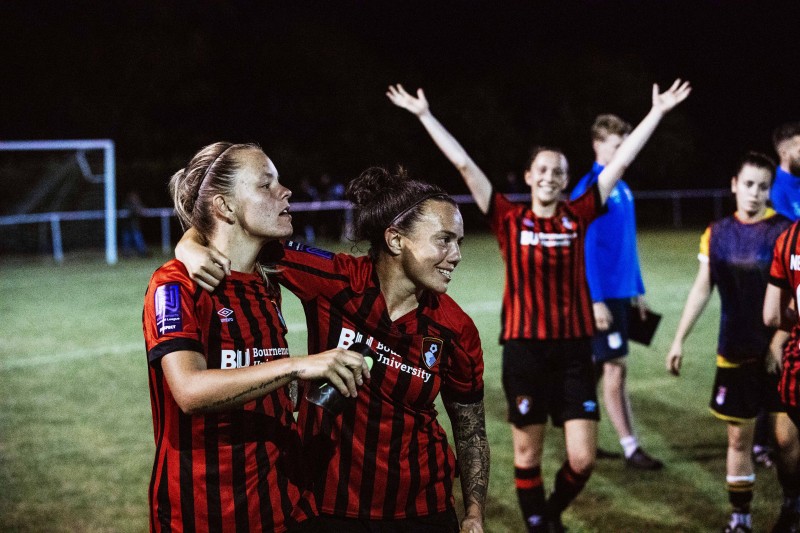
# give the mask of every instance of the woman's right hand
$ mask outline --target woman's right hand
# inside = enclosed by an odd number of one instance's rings
[[[680,376],[680,370],[683,356],[681,347],[673,345],[670,350],[667,356],[666,361],[666,367],[669,372],[676,376]]]
[[[191,227],[177,244],[175,251],[176,258],[184,264],[192,280],[205,290],[212,292],[219,284],[225,276],[230,274],[230,260],[220,252],[210,247],[205,246],[200,240],[200,235]]]
[[[405,109],[417,116],[420,116],[429,111],[429,105],[422,89],[418,89],[416,98],[406,91],[400,83],[394,86],[390,85],[386,94],[390,101],[397,106]]]
[[[296,359],[298,363],[298,378],[305,380],[325,380],[332,384],[346,397],[357,397],[357,386],[363,385],[364,381],[370,379],[370,369],[365,359],[360,353],[340,348],[336,348],[318,354]]]

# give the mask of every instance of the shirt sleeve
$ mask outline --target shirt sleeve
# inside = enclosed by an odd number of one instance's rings
[[[786,251],[786,244],[791,228],[790,228],[781,233],[777,240],[773,252],[773,257],[770,269],[770,276],[769,283],[784,289],[791,291],[791,286],[789,280],[789,273],[787,272],[785,259]]]
[[[278,273],[277,277],[280,282],[302,301],[307,301],[323,295],[328,295],[343,283],[348,283],[348,277],[342,273],[343,269],[341,263],[345,260],[345,256],[310,246],[294,241],[288,241],[284,244],[282,254],[277,262]]]
[[[185,271],[173,265],[162,267],[153,275],[145,297],[143,316],[143,328],[149,364],[157,364],[163,356],[176,351],[194,351],[205,355],[203,325],[207,326],[210,319],[210,306],[198,302],[204,295],[210,300],[189,277]]]
[[[697,256],[699,261],[707,263],[709,262],[709,257],[711,230],[711,226],[708,226],[705,231],[700,238],[699,251]]]
[[[478,331],[474,322],[464,313],[464,326],[454,341],[454,352],[448,360],[447,373],[443,376],[442,391],[442,397],[445,402],[474,403],[482,401],[484,392],[483,373],[484,369],[483,354]]]
[[[569,207],[575,215],[587,224],[601,215],[605,213],[605,207],[601,199],[599,188],[596,182],[582,194],[575,199],[568,202]]]

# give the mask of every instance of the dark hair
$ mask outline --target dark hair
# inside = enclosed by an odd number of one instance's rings
[[[764,169],[769,171],[771,176],[771,181],[774,177],[776,168],[776,164],[774,160],[768,156],[762,153],[754,151],[748,151],[740,160],[737,168],[736,175],[738,175],[746,164],[748,165]]]
[[[529,170],[532,164],[538,155],[542,152],[549,151],[557,153],[561,155],[566,159],[564,151],[559,148],[550,146],[538,145],[532,148],[526,165],[524,169],[525,171]]]
[[[800,135],[800,121],[791,122],[785,123],[779,126],[774,130],[772,138],[775,151],[777,152],[780,144],[793,137]]]
[[[602,114],[597,116],[591,128],[592,140],[604,141],[610,135],[619,135],[621,137],[630,133],[632,129],[631,124],[617,116],[612,114]]]
[[[169,187],[177,215],[184,230],[193,227],[204,237],[210,237],[215,223],[211,207],[211,200],[215,194],[229,195],[233,193],[235,176],[240,164],[233,155],[239,149],[261,149],[258,145],[250,143],[236,144],[225,142],[219,142],[206,146],[196,153],[186,166],[171,177]]]
[[[370,243],[369,255],[373,260],[377,258],[380,251],[385,249],[384,232],[386,228],[392,226],[403,232],[410,231],[419,218],[426,201],[431,199],[446,202],[456,206],[456,202],[441,188],[432,184],[410,179],[402,166],[393,174],[383,167],[370,167],[348,183],[345,196],[355,205],[355,212],[353,233],[356,241],[366,240]]]

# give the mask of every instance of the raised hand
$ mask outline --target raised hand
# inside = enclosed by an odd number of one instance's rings
[[[663,93],[659,93],[659,88],[657,84],[653,84],[652,95],[652,103],[653,109],[657,110],[664,114],[670,111],[676,106],[688,97],[692,90],[689,82],[676,79],[670,88]]]
[[[386,94],[390,101],[397,106],[405,109],[417,116],[419,116],[429,111],[429,105],[422,89],[418,89],[416,98],[406,91],[401,84],[389,87]]]

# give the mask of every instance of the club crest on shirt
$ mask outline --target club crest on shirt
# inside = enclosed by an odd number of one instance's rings
[[[570,230],[574,229],[575,226],[572,220],[565,216],[566,217],[562,217],[562,224],[566,229]]]
[[[157,287],[154,297],[157,330],[159,338],[163,335],[182,331],[182,320],[180,290],[179,284],[171,283]]]
[[[534,221],[526,218],[522,220],[522,225],[525,227],[529,228],[533,228],[534,226]]]
[[[721,386],[719,387],[718,388],[717,393],[715,397],[715,401],[717,405],[722,405],[724,404],[727,391],[727,389],[725,386]]]
[[[532,399],[531,397],[526,395],[516,396],[516,404],[518,412],[522,415],[526,415],[530,411]]]
[[[423,337],[422,346],[423,361],[429,369],[436,365],[441,355],[443,347],[443,340],[432,337]]]

